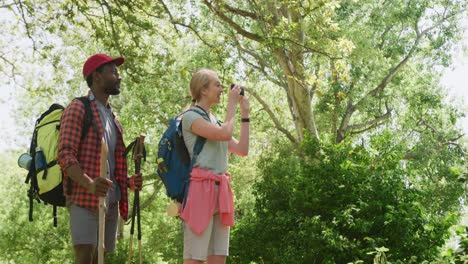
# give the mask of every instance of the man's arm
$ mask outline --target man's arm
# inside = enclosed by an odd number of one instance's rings
[[[58,162],[60,166],[65,172],[67,176],[91,193],[100,196],[105,196],[109,187],[113,184],[111,180],[97,178],[94,180],[84,173],[77,158],[78,150],[81,143],[81,139],[83,123],[85,112],[84,106],[79,100],[73,100],[63,113],[61,119],[58,152]]]
[[[98,196],[106,196],[108,191],[112,184],[111,180],[99,177],[93,180],[86,174],[84,174],[80,166],[76,165],[72,165],[66,169],[67,176],[84,188],[89,191],[89,192]]]

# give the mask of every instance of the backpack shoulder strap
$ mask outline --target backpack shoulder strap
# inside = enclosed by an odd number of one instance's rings
[[[201,152],[206,141],[206,138],[198,136],[197,137],[196,142],[195,142],[193,150],[193,154],[191,162],[192,166],[195,162],[198,156]],[[195,107],[190,109],[186,111],[186,112],[190,111],[195,112],[202,116],[206,121],[211,122],[211,120],[207,112],[202,108],[198,106]],[[221,124],[218,120],[217,123],[220,127],[221,125]]]
[[[81,139],[83,140],[86,136],[88,132],[91,125],[95,125],[93,122],[93,113],[91,107],[91,103],[87,96],[84,96],[80,97],[74,98],[80,100],[83,104],[85,108],[85,115],[83,124],[82,133]]]
[[[197,106],[196,108],[192,108],[186,111],[187,112],[192,111],[190,112],[194,112],[200,115],[201,116],[207,121],[211,122],[211,120],[208,114],[205,110],[200,107]]]

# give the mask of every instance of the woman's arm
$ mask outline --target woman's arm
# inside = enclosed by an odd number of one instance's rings
[[[240,88],[236,89],[229,90],[228,99],[228,104],[224,123],[220,126],[211,123],[202,118],[197,119],[193,122],[191,126],[192,132],[200,136],[211,140],[220,141],[231,141],[235,124],[235,117],[236,105],[239,98]]]
[[[250,128],[249,103],[249,99],[243,96],[240,99],[241,118],[241,122],[240,137],[239,142],[237,139],[233,138],[229,141],[228,148],[229,151],[236,154],[240,156],[247,156],[249,151],[249,138]]]

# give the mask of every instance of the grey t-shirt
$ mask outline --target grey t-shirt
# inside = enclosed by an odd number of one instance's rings
[[[227,171],[228,155],[228,141],[218,141],[207,139],[200,154],[199,154],[194,166],[211,170],[216,173],[223,173]],[[193,149],[197,136],[197,135],[193,133],[191,127],[193,122],[201,117],[204,121],[205,120],[201,115],[193,111],[188,111],[183,114],[182,121],[182,126],[184,141],[189,152],[191,159],[193,155]],[[210,114],[211,123],[216,124],[217,122],[216,118]],[[198,111],[202,111],[201,109],[197,109]]]
[[[116,202],[120,200],[120,189],[115,178],[114,172],[115,170],[115,148],[117,141],[117,129],[114,121],[114,117],[112,113],[112,109],[105,106],[97,100],[96,100],[104,132],[104,138],[107,144],[108,148],[108,178],[113,181],[113,185],[110,189],[106,198],[108,202],[112,203]]]

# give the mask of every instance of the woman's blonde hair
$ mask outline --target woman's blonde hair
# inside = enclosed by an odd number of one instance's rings
[[[201,94],[203,89],[208,87],[209,83],[213,78],[217,74],[213,71],[208,69],[201,69],[194,73],[193,75],[190,82],[190,92],[192,97],[192,101],[193,103],[198,102],[201,98]]]

